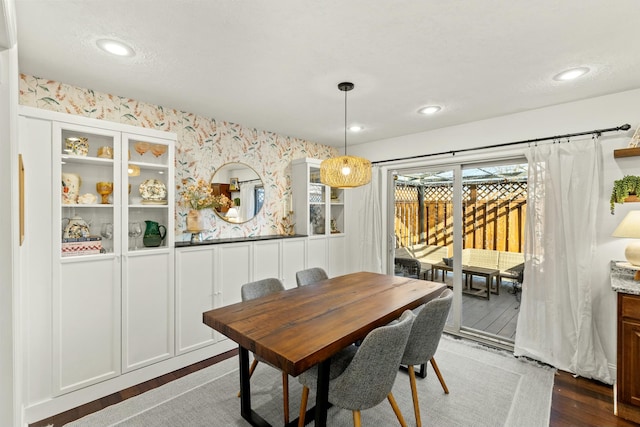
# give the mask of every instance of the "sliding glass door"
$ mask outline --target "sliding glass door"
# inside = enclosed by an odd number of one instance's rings
[[[449,165],[436,168],[423,167],[394,171],[392,195],[393,212],[389,226],[394,230],[395,244],[393,270],[395,274],[417,277],[426,280],[443,281],[455,291],[454,307],[447,323],[447,330],[454,333],[467,332],[510,344],[514,340],[519,304],[519,288],[523,266],[524,224],[526,209],[527,169],[523,159],[500,162]]]

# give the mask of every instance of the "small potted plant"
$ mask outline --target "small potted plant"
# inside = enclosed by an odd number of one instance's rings
[[[640,176],[628,175],[616,181],[615,179],[610,200],[610,206],[611,214],[614,214],[615,207],[615,203],[624,203],[631,196],[638,196],[640,192]]]

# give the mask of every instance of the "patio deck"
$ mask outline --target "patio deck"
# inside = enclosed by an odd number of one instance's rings
[[[520,303],[513,293],[513,287],[511,282],[504,280],[499,295],[492,294],[490,300],[485,299],[463,294],[462,314],[463,312],[462,326],[471,328],[508,339],[512,341],[515,340],[515,336]],[[474,280],[474,287],[479,287],[484,286],[483,280]]]
[[[462,316],[462,325],[467,328],[470,328],[497,336],[514,342],[520,304],[519,299],[520,293],[517,300],[513,292],[513,282],[504,279],[498,295],[492,293],[489,300],[484,298],[463,293]],[[485,282],[483,278],[475,277],[474,278],[472,287],[480,289],[485,289]],[[452,274],[447,274],[444,282],[450,285],[452,282]],[[402,275],[401,271],[396,273]],[[485,292],[479,292],[481,295]]]

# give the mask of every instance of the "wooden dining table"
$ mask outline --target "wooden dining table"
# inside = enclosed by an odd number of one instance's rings
[[[318,365],[315,407],[308,411],[306,420],[315,419],[315,426],[325,426],[327,420],[330,357],[342,349],[363,338],[372,330],[396,319],[407,309],[413,309],[439,296],[445,288],[445,284],[409,278],[366,272],[357,272],[272,294],[267,296],[214,309],[203,313],[203,322],[239,344],[241,416],[253,426],[271,425],[251,408],[249,373],[249,352],[256,354],[278,369],[294,377],[302,373],[314,365]],[[297,426],[297,419],[288,424]]]

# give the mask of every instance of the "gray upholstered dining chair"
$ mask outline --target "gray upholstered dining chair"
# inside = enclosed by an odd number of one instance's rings
[[[247,283],[241,286],[241,295],[242,301],[246,301],[262,297],[277,292],[286,290],[280,280],[276,278],[268,278],[261,280]],[[284,418],[285,425],[289,423],[289,407],[288,384],[288,374],[282,371],[283,404]],[[270,364],[258,356],[254,355],[254,359],[249,370],[249,377],[250,379],[259,361]]]
[[[421,377],[425,376],[426,363],[430,362],[446,394],[450,393],[448,389],[434,358],[447,318],[452,303],[453,293],[450,289],[445,289],[438,298],[430,301],[419,308],[411,330],[401,361],[401,365],[406,365],[408,369],[413,400],[416,425],[420,427],[421,423],[419,408],[414,365],[421,365]]]
[[[328,279],[328,275],[326,273],[323,269],[318,267],[315,267],[296,272],[296,281],[298,287],[306,285],[320,281]]]
[[[360,411],[376,406],[383,401],[386,397],[399,421],[401,426],[405,427],[406,423],[391,392],[412,325],[415,316],[410,310],[406,310],[398,321],[375,329],[366,336],[359,347],[351,346],[331,359],[328,401],[337,407],[352,410],[354,427],[361,427]],[[300,411],[299,426],[303,426],[307,403],[309,388],[315,386],[317,382],[317,368],[314,367],[304,372],[298,377],[303,386],[303,390]]]

